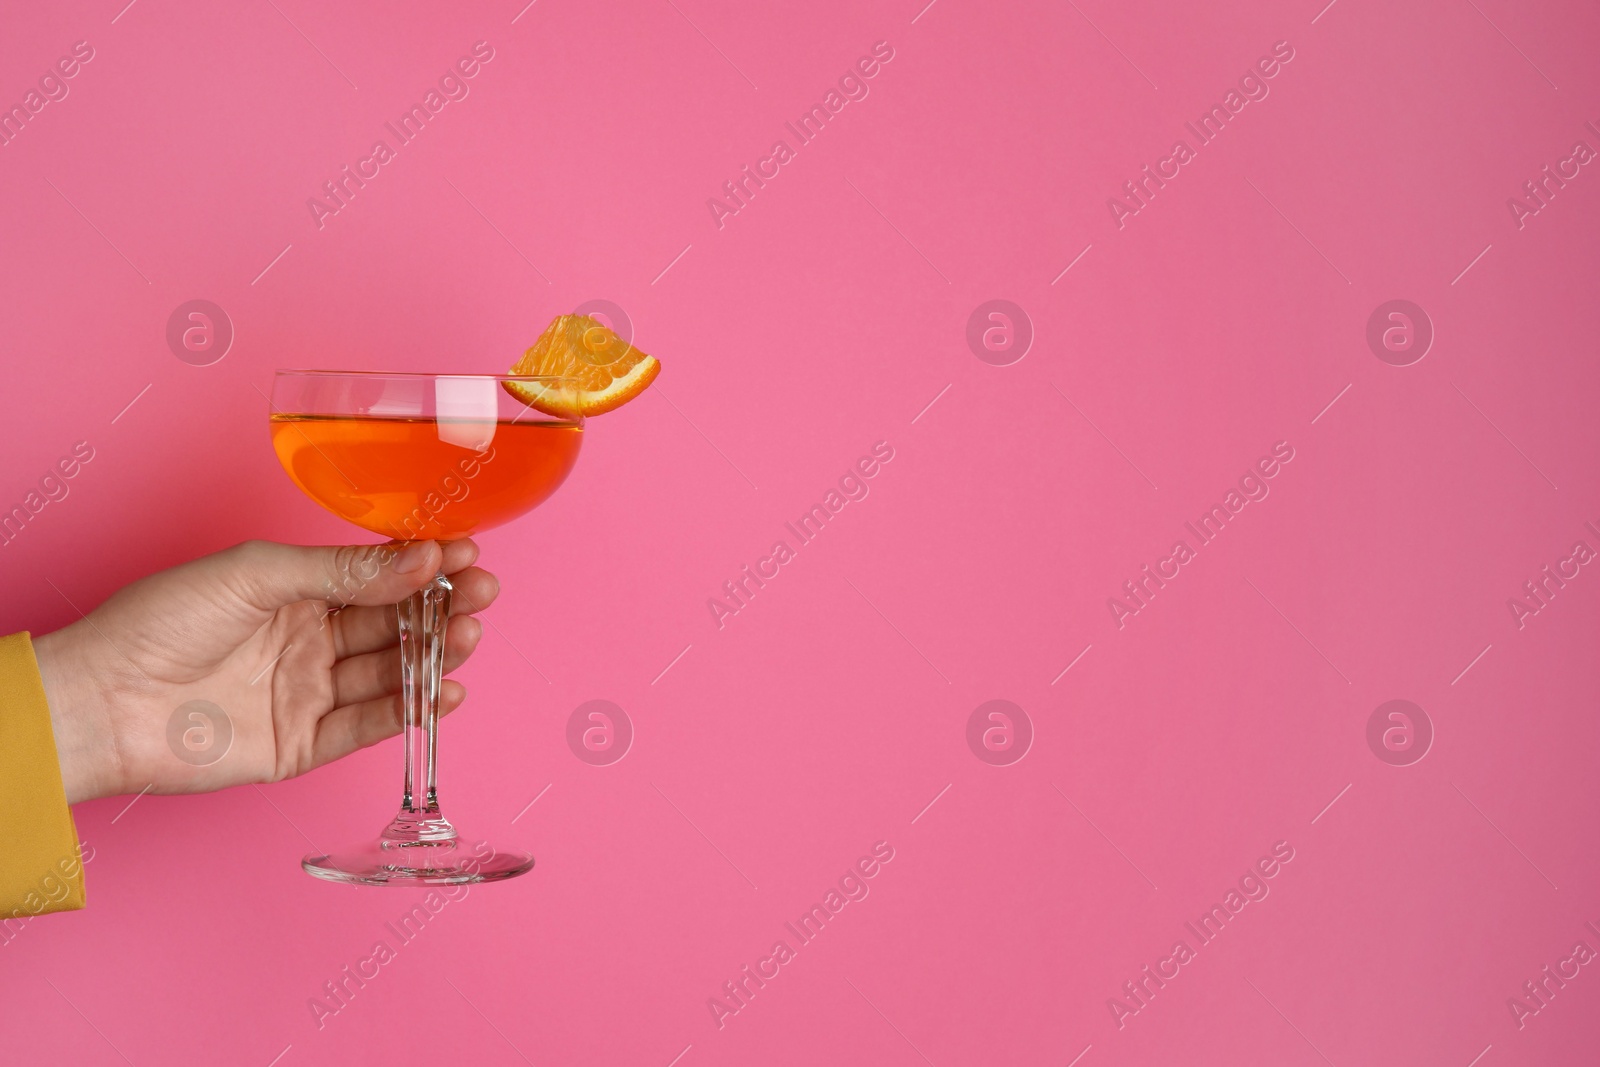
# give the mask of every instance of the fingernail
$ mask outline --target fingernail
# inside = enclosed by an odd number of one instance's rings
[[[396,560],[394,569],[397,574],[411,574],[423,566],[429,560],[435,543],[431,541],[417,541],[406,546],[399,554]]]

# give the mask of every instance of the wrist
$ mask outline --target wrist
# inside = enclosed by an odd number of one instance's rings
[[[82,656],[74,625],[33,639],[33,647],[44,689],[63,783],[69,805],[121,792],[116,747],[106,702],[94,681],[94,669]]]

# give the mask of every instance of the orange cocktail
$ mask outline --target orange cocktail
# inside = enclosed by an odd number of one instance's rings
[[[302,491],[335,515],[380,535],[403,540],[429,539],[452,540],[507,522],[541,504],[562,484],[576,462],[583,432],[579,424],[562,421],[483,420],[356,415],[275,413],[271,417],[272,442],[282,465]]]
[[[573,469],[583,437],[583,399],[574,380],[559,376],[427,374],[374,372],[278,371],[274,382],[270,431],[275,452],[287,474],[305,494],[339,517],[396,542],[460,539],[496,527],[526,513],[550,497]],[[442,572],[395,606],[405,744],[405,774],[399,811],[375,841],[302,858],[302,869],[321,879],[365,885],[416,886],[478,883],[517,877],[533,867],[533,856],[519,849],[468,850],[460,831],[442,814],[437,793],[437,727],[447,625],[456,588]],[[331,588],[330,609],[342,606],[343,594]],[[379,718],[389,722],[393,711],[382,705]]]
[[[594,319],[576,314],[557,316],[509,374],[438,374],[280,369],[273,380],[270,425],[273,447],[285,471],[304,493],[332,513],[375,534],[401,542],[455,540],[504,524],[548,500],[575,466],[586,417],[608,412],[637,396],[658,374],[660,363]],[[455,586],[440,572],[395,606],[406,767],[399,811],[374,841],[302,858],[303,870],[324,880],[372,886],[419,886],[481,883],[517,877],[534,867],[531,853],[481,843],[468,853],[464,836],[441,812],[437,788],[437,730],[447,628]],[[392,701],[380,699],[334,709],[334,714],[370,716],[381,728],[392,722]],[[388,653],[369,651],[339,661],[367,660],[372,670],[383,672]],[[330,610],[344,606],[330,584]],[[338,730],[355,729],[342,719]]]

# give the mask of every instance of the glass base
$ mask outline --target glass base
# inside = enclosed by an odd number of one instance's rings
[[[517,850],[501,851],[481,842],[470,848],[449,821],[437,816],[431,818],[402,812],[376,841],[327,854],[309,854],[302,859],[302,868],[314,877],[340,883],[373,886],[431,886],[487,883],[517,877],[530,871],[535,863],[533,855]]]

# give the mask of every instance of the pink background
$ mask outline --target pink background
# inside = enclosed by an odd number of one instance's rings
[[[351,535],[292,488],[267,447],[265,391],[277,366],[503,371],[554,314],[596,297],[620,303],[666,369],[650,395],[593,424],[575,476],[539,513],[481,539],[506,587],[442,740],[445,809],[472,833],[535,851],[532,875],[455,900],[320,1029],[308,1004],[423,894],[333,887],[299,872],[301,852],[370,835],[394,809],[401,759],[395,741],[297,781],[203,797],[100,800],[75,811],[92,859],[87,911],[34,921],[0,950],[0,1022],[6,1062],[177,1064],[491,1063],[716,1064],[1569,1064],[1592,1061],[1600,1030],[1600,969],[1588,965],[1520,1029],[1506,1002],[1600,926],[1596,696],[1600,582],[1588,566],[1520,630],[1506,602],[1600,523],[1594,285],[1600,178],[1589,165],[1519,230],[1506,202],[1600,123],[1600,18],[1590,6],[1352,0],[1188,5],[661,2],[327,5],[112,0],[18,7],[0,44],[0,102],[15,102],[79,39],[95,57],[0,155],[5,311],[0,503],[9,509],[79,439],[97,456],[0,556],[0,631],[54,629],[131,578],[253,536],[325,544]],[[896,452],[870,488],[719,631],[706,604],[879,440]],[[879,40],[895,50],[870,87],[720,230],[706,203]],[[1119,630],[1106,603],[1279,440],[1295,457],[1221,535]],[[870,888],[720,1029],[707,1004],[878,840],[895,851]],[[345,209],[318,228],[305,204],[481,39],[495,58]],[[1106,202],[1283,39],[1295,58],[1121,230]],[[1295,856],[1227,928],[1121,1028],[1107,1005],[1280,840]],[[620,763],[590,767],[564,741],[571,710],[599,697],[623,706],[638,736]],[[189,366],[164,340],[172,310],[196,297],[222,305],[238,335],[220,363]],[[1395,297],[1425,308],[1437,337],[1420,363],[1391,367],[1366,345],[1368,315]],[[993,367],[967,348],[968,315],[996,297],[1022,306],[1037,336],[1020,362]],[[1391,767],[1367,746],[1372,710],[1397,697],[1424,708],[1437,735],[1421,762]],[[1022,761],[993,767],[967,748],[968,716],[992,698],[1018,703],[1036,734]]]

